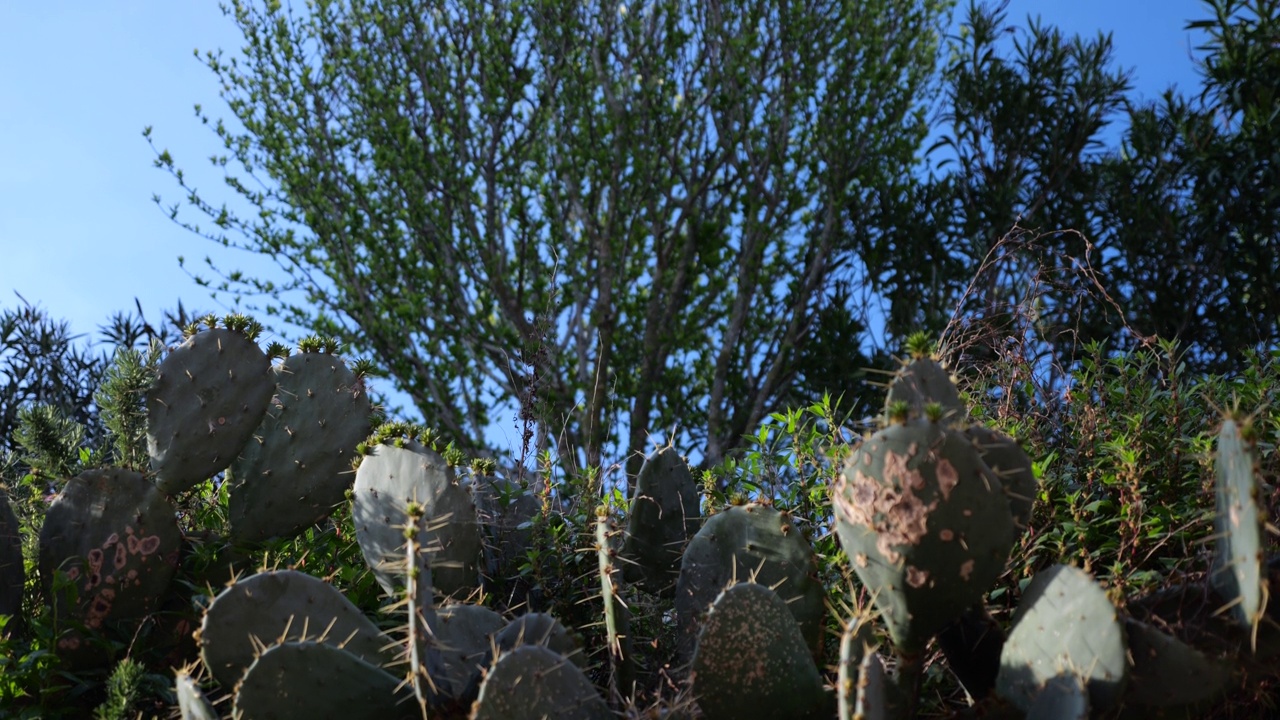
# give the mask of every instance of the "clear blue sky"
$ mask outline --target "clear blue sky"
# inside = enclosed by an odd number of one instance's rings
[[[0,2],[0,307],[15,306],[14,290],[71,323],[76,332],[91,333],[114,311],[132,308],[135,296],[152,319],[181,298],[189,309],[219,310],[176,264],[182,254],[192,269],[203,270],[202,258],[210,254],[248,270],[267,267],[260,262],[250,265],[172,224],[149,199],[157,191],[170,202],[180,199],[170,178],[152,167],[152,154],[140,133],[151,124],[157,145],[169,148],[199,187],[215,198],[229,197],[204,159],[219,148],[211,132],[196,121],[191,108],[196,102],[224,116],[212,74],[193,55],[193,49],[236,48],[240,37],[212,0],[63,0],[59,2]],[[1187,90],[1197,86],[1185,20],[1207,14],[1199,0],[1012,0],[1008,10],[1015,21],[1033,13],[1071,33],[1113,32],[1119,65],[1133,69],[1136,88],[1145,98],[1154,98],[1173,82]]]

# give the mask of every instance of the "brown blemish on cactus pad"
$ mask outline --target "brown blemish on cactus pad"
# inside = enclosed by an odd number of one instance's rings
[[[950,529],[945,528],[939,531],[939,538],[945,542],[949,542],[954,539],[954,532]]]
[[[975,566],[975,560],[971,559],[961,564],[960,571],[961,580],[968,581]]]
[[[948,500],[952,490],[958,483],[958,472],[952,463],[948,460],[944,458],[938,461],[935,467],[935,472],[940,492],[942,496],[943,500]]]
[[[117,570],[123,569],[128,559],[128,554],[124,545],[117,545],[114,560],[114,565]],[[128,538],[131,544],[134,540],[133,537]]]
[[[906,465],[918,446],[912,443],[908,453],[902,454],[886,452],[883,463],[883,484],[864,474],[861,469],[848,468],[837,477],[833,500],[838,510],[849,522],[871,528],[877,535],[877,549],[890,564],[899,562],[902,555],[893,547],[900,545],[916,545],[927,533],[927,517],[937,504],[936,500],[927,505],[914,493],[925,487],[925,480],[918,470],[909,469]]]
[[[925,585],[928,581],[929,576],[928,571],[917,568],[913,566],[907,566],[906,571],[906,581],[912,588],[919,588]]]

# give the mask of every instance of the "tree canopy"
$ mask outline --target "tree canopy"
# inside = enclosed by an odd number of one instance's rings
[[[649,432],[680,432],[709,464],[718,461],[769,413],[804,395],[831,389],[842,368],[865,367],[860,348],[866,318],[855,298],[867,277],[852,240],[860,200],[905,181],[926,130],[925,105],[948,3],[935,0],[800,3],[658,0],[633,7],[566,0],[519,3],[356,0],[314,3],[307,12],[235,1],[228,10],[246,37],[242,54],[206,56],[239,127],[213,122],[227,147],[228,182],[252,210],[241,214],[188,186],[191,203],[214,224],[188,224],[215,240],[272,257],[288,275],[287,284],[228,271],[211,283],[224,292],[264,296],[260,308],[296,325],[339,337],[385,366],[425,418],[464,446],[479,446],[504,403],[539,421],[534,448],[554,446],[591,467],[628,456],[647,449]],[[159,160],[186,183],[166,150]]]

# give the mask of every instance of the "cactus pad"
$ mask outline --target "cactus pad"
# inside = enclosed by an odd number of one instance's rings
[[[425,524],[418,534],[418,543],[428,551],[436,590],[445,596],[465,597],[478,586],[478,562],[481,552],[481,540],[475,507],[470,492],[457,482],[454,472],[441,455],[412,440],[402,440],[403,446],[376,444],[371,455],[364,457],[356,474],[352,512],[357,538],[366,560],[385,592],[393,595],[401,589],[405,541],[403,528],[410,522],[405,510],[411,502],[423,507]]]
[[[372,718],[405,719],[419,717],[418,710],[411,700],[411,695],[398,679],[387,672],[333,645],[315,642],[287,642],[267,648],[256,658],[236,688],[234,716],[243,720],[286,720],[290,718]]]
[[[1025,529],[1030,521],[1035,500],[1038,493],[1038,482],[1035,477],[1032,460],[1014,439],[998,431],[978,425],[966,427],[965,432],[974,443],[982,460],[1000,480],[1005,494],[1008,499],[1016,528]]]
[[[573,635],[563,624],[547,613],[534,612],[523,615],[512,621],[495,636],[494,645],[499,654],[521,646],[532,645],[547,647],[561,657],[569,659],[584,669],[587,665],[586,657]]]
[[[908,653],[920,651],[931,637],[979,600],[1002,572],[1014,539],[1013,518],[1000,482],[980,459],[968,437],[935,422],[919,419],[885,428],[864,441],[852,455],[831,488],[839,539],[864,585],[868,588],[897,645]]]
[[[1260,621],[1266,609],[1268,589],[1265,585],[1263,527],[1264,510],[1261,506],[1252,443],[1243,436],[1241,427],[1233,419],[1225,419],[1218,435],[1216,462],[1216,504],[1215,527],[1216,544],[1212,579],[1213,587],[1230,602],[1232,615],[1239,624],[1252,630]]]
[[[888,720],[893,717],[890,704],[890,680],[886,675],[884,664],[877,652],[868,652],[862,659],[859,665],[855,712],[853,717],[862,720]]]
[[[90,628],[98,628],[108,621],[138,618],[158,610],[176,570],[181,543],[174,507],[155,486],[138,473],[117,469],[89,470],[70,480],[48,509],[40,536],[39,564],[45,597],[54,600],[55,613],[73,615]],[[79,592],[76,607],[61,607],[59,594],[53,591],[55,571],[65,572]]]
[[[480,605],[455,604],[440,608],[437,612],[437,619],[431,626],[439,648],[443,665],[441,675],[433,679],[441,686],[442,695],[457,698],[462,697],[479,682],[492,646],[494,636],[506,626],[507,622],[497,613]]]
[[[1090,714],[1089,693],[1076,674],[1065,674],[1050,678],[1036,694],[1027,711],[1027,720],[1089,720]]]
[[[229,466],[257,428],[276,389],[268,358],[256,344],[241,332],[218,327],[195,334],[171,351],[159,366],[155,383],[147,394],[148,451],[158,488],[170,495],[184,491]]]
[[[194,678],[185,672],[179,672],[175,680],[175,691],[182,720],[219,720],[219,716],[209,703]]]
[[[699,528],[700,514],[697,487],[687,464],[672,447],[667,447],[647,458],[637,477],[623,542],[623,577],[629,582],[640,582],[649,593],[669,596],[673,593],[684,546]]]
[[[272,538],[293,536],[327,516],[338,503],[342,502],[355,477],[350,464],[356,453],[356,446],[369,435],[370,402],[361,382],[336,355],[309,352],[292,355],[272,370],[277,382],[275,400],[252,439],[244,447],[232,468],[228,513],[233,541],[254,543]]]
[[[1124,700],[1127,706],[1139,706],[1145,708],[1159,708],[1164,717],[1199,717],[1202,711],[1224,693],[1232,679],[1231,669],[1223,663],[1210,658],[1199,651],[1147,624],[1130,619],[1125,622],[1129,653],[1133,663]]]
[[[471,720],[611,720],[614,716],[601,696],[579,668],[548,648],[536,645],[524,645],[502,654],[486,675],[478,697],[472,709]]]
[[[22,540],[18,520],[9,502],[7,493],[0,489],[0,615],[21,616],[25,577],[24,560],[22,552]]]
[[[199,635],[202,660],[213,675],[224,687],[233,687],[254,661],[257,648],[287,641],[315,641],[340,646],[355,657],[378,665],[385,664],[394,659],[388,649],[393,643],[335,588],[323,580],[292,570],[264,571],[239,581],[216,596],[206,611]]]
[[[1115,607],[1089,574],[1072,566],[1056,565],[1038,573],[1026,589],[1014,617],[1012,627],[1003,649],[1000,672],[997,678],[997,692],[1023,710],[1028,709],[1036,696],[1050,679],[1063,674],[1079,676],[1088,691],[1090,706],[1103,712],[1114,705],[1123,691],[1127,675],[1128,661],[1124,631]]]
[[[831,699],[824,689],[822,679],[787,604],[766,586],[746,581],[728,588],[712,604],[699,636],[692,664],[693,691],[706,720],[768,719],[786,717],[799,719],[829,717]]]
[[[927,404],[936,403],[942,406],[945,420],[949,423],[962,423],[967,415],[967,409],[949,373],[937,360],[927,356],[916,358],[902,368],[890,383],[886,401],[886,411],[897,402],[906,402],[913,417],[923,417]]]
[[[710,518],[690,542],[685,551],[677,584],[675,605],[682,633],[684,649],[691,650],[699,620],[719,594],[732,583],[750,580],[771,587],[784,600],[799,626],[802,635],[815,657],[819,654],[826,615],[825,591],[817,576],[815,556],[811,546],[785,513],[760,504],[749,503],[741,506],[732,506]]]

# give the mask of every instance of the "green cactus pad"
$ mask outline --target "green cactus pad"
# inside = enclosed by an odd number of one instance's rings
[[[829,717],[832,699],[824,689],[822,679],[786,602],[766,586],[745,581],[722,592],[711,606],[698,638],[692,665],[693,692],[706,720],[766,720],[782,717],[797,718]]]
[[[466,597],[478,587],[478,565],[482,544],[475,507],[470,492],[457,482],[454,472],[441,455],[412,440],[404,440],[403,447],[379,444],[362,461],[356,474],[352,512],[357,538],[365,558],[386,593],[395,595],[403,586],[402,573],[405,541],[403,529],[409,522],[406,512],[409,502],[417,503],[424,511],[423,529],[418,533],[418,543],[428,551],[436,591],[447,597]]]
[[[39,567],[45,597],[53,600],[56,614],[73,616],[93,630],[110,621],[139,618],[158,610],[176,570],[182,542],[174,507],[157,488],[140,474],[122,469],[89,470],[70,480],[47,511],[40,536]],[[72,607],[62,606],[60,593],[53,592],[55,571],[65,572],[78,590],[78,603]]]
[[[158,488],[170,495],[184,491],[229,466],[257,428],[276,389],[269,359],[256,344],[242,333],[221,328],[203,331],[189,338],[169,353],[158,369],[156,382],[147,394],[148,451]]]
[[[862,720],[889,720],[892,716],[890,698],[890,680],[886,675],[884,665],[878,653],[868,652],[862,659],[859,666],[855,710],[853,717]]]
[[[550,649],[537,645],[524,645],[502,654],[486,675],[471,714],[471,720],[611,720],[615,717],[604,700],[579,668]]]
[[[1260,500],[1252,443],[1243,437],[1240,426],[1233,419],[1225,419],[1218,435],[1216,461],[1216,500],[1215,533],[1216,541],[1212,582],[1215,589],[1231,603],[1231,613],[1238,623],[1252,630],[1260,621],[1265,611],[1268,594],[1264,568],[1263,519],[1265,515]]]
[[[941,405],[947,423],[962,423],[967,416],[967,409],[948,371],[937,361],[929,357],[921,357],[915,359],[903,367],[890,383],[885,406],[887,414],[891,406],[898,402],[907,402],[910,417],[924,417],[926,405],[933,403]]]
[[[437,612],[437,619],[431,626],[435,636],[443,664],[441,676],[433,678],[440,686],[442,694],[455,698],[463,697],[478,684],[490,653],[494,637],[507,625],[507,621],[499,614],[485,607],[477,605],[455,604],[440,608]]]
[[[826,616],[825,591],[817,575],[817,562],[812,548],[801,532],[793,526],[788,515],[765,505],[749,503],[731,507],[709,518],[686,547],[677,584],[675,604],[682,635],[682,651],[691,651],[701,617],[720,593],[731,584],[750,580],[771,587],[786,602],[814,656],[819,657]]]
[[[1037,693],[1027,709],[1027,720],[1088,720],[1090,716],[1089,695],[1079,676],[1071,673],[1050,678]]]
[[[587,659],[574,636],[564,625],[547,613],[533,612],[519,617],[507,624],[494,638],[494,645],[499,654],[517,647],[528,645],[536,645],[546,647],[555,652],[558,656],[569,659],[584,669],[587,667]]]
[[[371,718],[404,719],[420,717],[418,708],[413,702],[411,693],[398,678],[350,653],[329,644],[313,642],[287,642],[268,648],[256,658],[236,688],[234,715],[242,720],[286,720],[294,718]]]
[[[350,467],[358,446],[369,434],[370,401],[362,383],[337,356],[319,353],[302,353],[291,356],[272,370],[278,386],[274,401],[252,439],[244,447],[232,468],[228,513],[233,541],[255,543],[275,537],[291,537],[324,518],[343,500],[355,477]]]
[[[996,430],[977,425],[966,427],[965,432],[974,443],[982,460],[1000,480],[1014,518],[1016,529],[1025,529],[1030,521],[1035,500],[1038,493],[1038,482],[1035,477],[1032,460],[1014,439]]]
[[[0,489],[0,615],[20,616],[22,612],[22,605],[25,582],[24,558],[22,552],[22,539],[18,519],[11,506],[6,492]]]
[[[1124,630],[1115,607],[1089,574],[1072,566],[1056,565],[1038,573],[1026,589],[1015,614],[1012,627],[1004,646],[996,692],[1023,710],[1028,709],[1036,696],[1050,679],[1065,674],[1079,676],[1088,690],[1090,706],[1102,712],[1113,706],[1122,694],[1127,676],[1128,662]]]
[[[916,420],[887,427],[864,441],[852,455],[830,488],[839,539],[862,583],[868,588],[897,646],[910,654],[921,650],[930,638],[979,600],[1002,572],[1014,539],[1014,521],[1000,482],[980,459],[976,449],[965,435],[928,420]]]
[[[1144,708],[1141,714],[1154,715],[1157,707],[1162,717],[1196,717],[1226,691],[1232,680],[1231,669],[1225,664],[1210,658],[1201,652],[1147,624],[1130,619],[1125,622],[1129,653],[1133,663],[1124,700],[1126,706]]]
[[[628,517],[622,549],[624,578],[629,582],[641,583],[648,592],[669,597],[674,593],[681,557],[685,544],[698,530],[700,515],[697,486],[686,462],[672,447],[667,447],[647,458],[638,475]]]
[[[175,680],[175,691],[182,720],[219,720],[219,716],[206,699],[197,682],[191,676],[184,672],[179,672]]]
[[[316,641],[340,646],[357,658],[380,665],[394,661],[393,642],[371,622],[335,588],[322,580],[291,569],[262,572],[239,581],[216,596],[206,611],[199,634],[202,661],[223,687],[233,687],[255,660],[257,647],[288,641]]]
[[[851,720],[854,715],[854,709],[856,704],[859,669],[869,648],[875,645],[874,627],[864,618],[854,618],[848,621],[842,633],[839,654],[836,690],[839,720]]]

